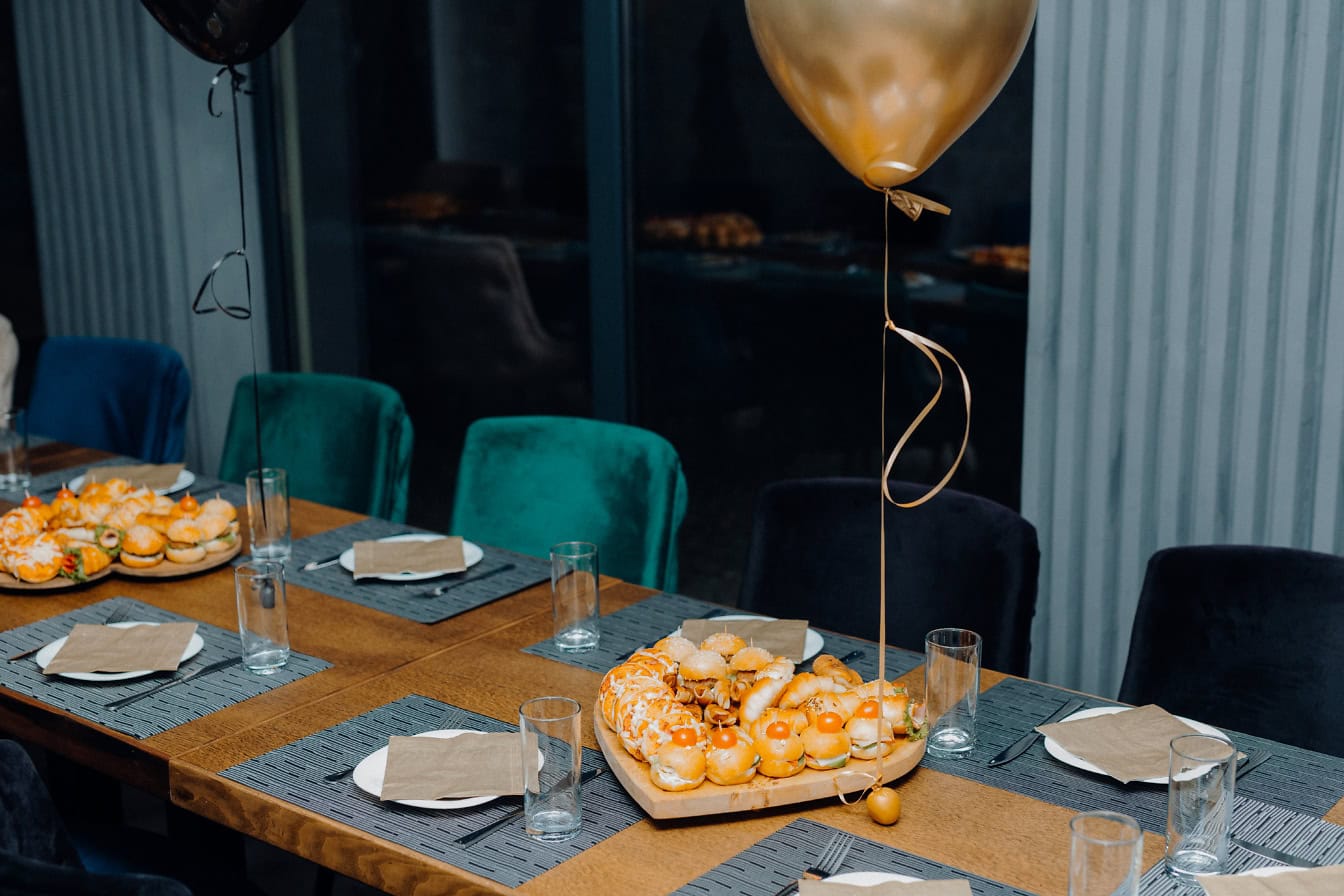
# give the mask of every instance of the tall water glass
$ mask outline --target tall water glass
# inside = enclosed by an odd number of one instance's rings
[[[0,413],[0,490],[20,492],[28,488],[31,483],[31,479],[28,454],[28,437],[26,411],[20,407]]]
[[[600,637],[600,613],[598,583],[599,574],[597,545],[586,542],[565,542],[553,546],[550,550],[555,644],[564,652],[589,652],[598,645]]]
[[[255,559],[284,561],[289,558],[291,551],[290,505],[286,470],[278,468],[265,468],[251,471],[246,476],[247,505],[250,534],[251,556]]]
[[[956,628],[944,628],[929,632],[926,636],[925,692],[927,717],[929,721],[926,749],[935,755],[952,758],[968,755],[976,740],[976,715],[979,687],[981,637],[973,631]]]
[[[581,768],[582,752],[581,711],[578,702],[566,697],[551,696],[535,698],[522,704],[519,711],[524,783],[524,827],[527,834],[537,840],[552,842],[569,840],[577,835],[581,826]]]
[[[1165,864],[1170,875],[1193,883],[1194,875],[1222,873],[1226,866],[1229,834],[1235,793],[1236,749],[1226,738],[1205,734],[1190,734],[1172,738],[1170,749]]]
[[[1142,875],[1142,856],[1143,834],[1138,822],[1132,817],[1118,813],[1100,811],[1077,814],[1070,822],[1071,839],[1068,896],[1137,896],[1139,882]]]
[[[287,663],[290,653],[290,645],[288,633],[284,567],[281,562],[252,560],[235,568],[235,587],[243,666],[251,672],[264,675],[273,673]]]

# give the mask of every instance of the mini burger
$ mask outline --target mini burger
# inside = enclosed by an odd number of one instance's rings
[[[120,560],[125,566],[133,568],[148,568],[156,566],[164,560],[164,552],[167,542],[165,536],[146,525],[133,525],[126,533],[121,545]]]
[[[220,515],[203,513],[194,520],[203,535],[202,543],[208,553],[215,553],[229,550],[235,545],[237,536],[226,518]]]
[[[717,652],[726,660],[748,646],[745,640],[733,633],[726,630],[712,633],[703,640],[700,645],[701,650]]]
[[[204,502],[199,505],[199,516],[209,515],[223,517],[231,532],[237,533],[238,529],[237,511],[233,504],[222,498],[217,496]]]
[[[751,741],[739,727],[716,728],[710,735],[710,745],[706,755],[706,773],[709,780],[716,784],[727,786],[745,783],[755,776],[760,759]]]
[[[174,520],[167,530],[168,545],[165,549],[165,556],[169,562],[181,564],[195,563],[205,559],[207,552],[205,547],[202,543],[205,539],[201,528],[194,520],[184,517]]]
[[[734,700],[740,702],[755,680],[758,673],[773,661],[774,655],[762,647],[748,646],[733,655],[729,663],[729,670],[732,683],[731,693]]]
[[[824,712],[819,715],[814,723],[802,732],[806,766],[818,769],[833,769],[843,767],[850,759],[851,739],[844,729],[844,721],[838,713]]]
[[[890,722],[882,718],[878,702],[874,700],[867,700],[859,704],[854,714],[846,724],[845,729],[851,740],[851,755],[857,759],[872,759],[889,754],[894,748],[895,737]]]
[[[649,759],[650,777],[653,783],[662,790],[673,792],[695,789],[703,783],[706,777],[707,764],[705,750],[699,742],[699,733],[691,728],[678,728],[672,732],[671,739],[660,747]]]
[[[789,723],[779,720],[766,727],[763,737],[755,741],[755,747],[761,758],[758,770],[762,774],[770,777],[781,778],[791,777],[805,769],[804,748],[802,738],[794,732]]]
[[[688,639],[678,635],[671,635],[663,638],[654,644],[653,649],[664,653],[679,663],[698,649],[694,643]]]

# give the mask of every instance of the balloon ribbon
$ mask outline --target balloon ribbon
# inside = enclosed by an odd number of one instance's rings
[[[884,694],[886,685],[885,663],[887,600],[885,502],[907,509],[919,506],[932,498],[945,487],[957,470],[965,452],[969,436],[971,404],[971,390],[966,373],[954,356],[943,346],[919,334],[896,325],[891,318],[889,297],[890,227],[889,209],[894,205],[914,221],[923,209],[948,214],[947,207],[904,191],[889,188],[884,190],[883,329],[881,389],[881,438],[884,452],[886,443],[887,373],[888,334],[895,333],[919,350],[933,366],[938,376],[938,387],[932,396],[906,428],[882,466],[879,537],[879,647],[878,664],[879,738],[885,714]],[[941,353],[956,368],[961,383],[966,416],[962,439],[957,455],[943,477],[923,495],[909,502],[898,502],[890,495],[889,476],[900,453],[911,437],[942,398],[945,380],[943,368],[938,357]],[[882,785],[884,778],[884,758],[880,753],[874,787]]]
[[[229,73],[241,237],[240,248],[229,251],[216,260],[201,283],[192,305],[193,313],[202,315],[219,311],[232,318],[249,321],[249,338],[251,351],[256,461],[259,478],[264,468],[262,453],[261,424],[261,407],[258,378],[255,323],[253,321],[250,264],[247,255],[247,243],[245,191],[238,106],[238,93],[251,94],[243,87],[247,77],[231,65],[220,68],[212,79],[207,98],[207,111],[213,117],[222,117],[222,112],[216,111],[214,104],[215,90],[224,74]],[[216,293],[215,278],[222,266],[231,258],[239,258],[243,266],[245,294],[243,305],[226,305]],[[266,502],[263,498],[260,502],[263,524],[267,513]],[[211,307],[202,304],[207,293],[215,306]]]

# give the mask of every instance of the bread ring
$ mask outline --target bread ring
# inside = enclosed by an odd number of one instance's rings
[[[785,708],[796,708],[807,699],[822,693],[838,693],[848,688],[830,678],[811,673],[804,672],[794,676],[780,695],[778,706]]]

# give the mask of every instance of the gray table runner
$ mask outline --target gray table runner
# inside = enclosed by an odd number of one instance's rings
[[[1233,830],[1240,837],[1258,845],[1267,846],[1324,864],[1344,864],[1344,828],[1301,813],[1239,796],[1234,803]],[[1163,862],[1159,862],[1145,873],[1140,885],[1140,896],[1195,896],[1204,892],[1197,886],[1191,886],[1166,875]],[[1229,849],[1227,873],[1237,873],[1258,867],[1276,867],[1280,864],[1231,844]]]
[[[170,677],[166,673],[117,682],[84,682],[44,676],[32,657],[12,663],[0,661],[0,685],[125,734],[140,738],[150,737],[330,667],[326,660],[293,652],[288,664],[269,676],[247,672],[240,664],[187,681],[116,711],[105,708],[107,703],[148,689]],[[134,606],[126,621],[177,622],[195,620],[125,597],[118,597],[34,623],[0,633],[0,655],[5,657],[67,635],[75,623],[101,624],[118,605],[128,602]],[[197,632],[205,643],[200,653],[181,665],[184,672],[228,657],[240,655],[239,634],[197,621]]]
[[[922,765],[1044,801],[1082,811],[1111,810],[1134,816],[1145,830],[1161,833],[1165,830],[1167,795],[1165,786],[1122,784],[1106,776],[1081,771],[1051,758],[1039,740],[1015,761],[997,768],[988,768],[986,762],[1031,729],[1068,699],[1078,695],[1043,684],[1008,678],[981,695],[977,713],[977,743],[970,756],[962,759],[940,759],[926,754]],[[1319,818],[1344,795],[1344,760],[1229,730],[1225,732],[1244,753],[1266,748],[1274,757],[1237,782],[1237,794]],[[1085,706],[1117,705],[1111,701],[1086,699]]]
[[[582,787],[582,831],[573,841],[541,844],[524,835],[521,819],[496,831],[466,848],[452,841],[482,827],[519,806],[519,797],[504,797],[483,805],[459,810],[425,810],[380,801],[359,789],[349,777],[335,784],[324,781],[323,776],[357,763],[365,756],[386,745],[389,737],[445,728],[460,728],[486,732],[516,732],[516,726],[413,694],[221,772],[222,776],[509,887],[516,887],[643,819],[644,815],[609,771]],[[607,768],[599,752],[584,749],[584,768]]]
[[[481,544],[484,558],[465,573],[402,583],[368,579],[356,582],[351,574],[337,563],[309,572],[302,571],[303,564],[337,555],[360,540],[372,540],[399,534],[414,533],[434,534],[402,524],[372,518],[295,541],[291,558],[286,564],[286,578],[291,583],[335,597],[418,622],[436,623],[550,579],[549,561]],[[437,597],[423,597],[429,590],[445,584],[453,584],[452,589]],[[501,572],[494,571],[511,564],[511,568]]]
[[[807,819],[798,819],[729,860],[677,890],[676,894],[701,894],[705,896],[765,896],[800,878],[804,869],[814,864],[820,852],[836,832],[835,828]],[[903,852],[897,849],[856,836],[853,846],[840,872],[871,871],[899,874],[924,880],[966,878],[976,896],[1032,896],[1029,892]]]
[[[733,615],[739,611],[678,594],[660,593],[602,618],[600,643],[594,650],[583,653],[567,653],[556,647],[551,638],[523,648],[525,652],[596,672],[604,672],[619,664],[631,650],[654,642],[678,629],[684,620],[715,615]],[[818,631],[824,640],[822,651],[841,658],[854,651],[862,651],[862,655],[847,662],[867,681],[877,676],[876,644],[827,631]],[[887,673],[890,680],[923,664],[922,655],[897,648],[887,650]]]

